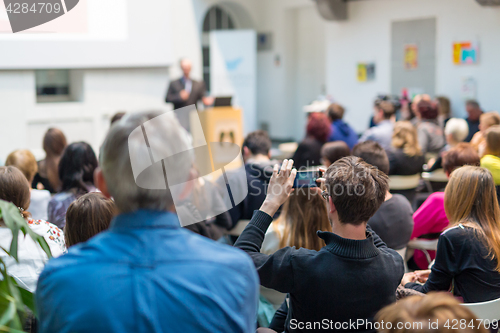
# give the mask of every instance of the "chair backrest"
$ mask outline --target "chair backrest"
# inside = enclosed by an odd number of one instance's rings
[[[390,190],[403,190],[414,189],[418,187],[420,179],[420,174],[414,174],[416,175],[405,176],[401,176],[395,175],[389,176],[389,186]]]
[[[409,248],[423,250],[437,250],[438,239],[433,239],[429,240],[425,239],[412,239],[414,240],[410,240],[407,246]]]
[[[468,308],[480,319],[484,321],[488,321],[492,322],[500,320],[500,298],[495,300],[485,302],[477,303],[467,303],[461,304]],[[487,326],[487,322],[485,323]]]
[[[448,179],[444,171],[444,169],[437,169],[431,172],[423,172],[422,174],[422,178],[429,181],[433,182],[446,183],[448,182]]]

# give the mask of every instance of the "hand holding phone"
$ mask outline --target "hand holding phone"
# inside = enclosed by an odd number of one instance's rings
[[[309,188],[318,187],[317,179],[321,178],[320,177],[320,172],[318,171],[298,171],[294,181],[293,188]]]

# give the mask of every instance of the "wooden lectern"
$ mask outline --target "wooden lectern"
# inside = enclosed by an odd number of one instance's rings
[[[193,137],[193,146],[196,147],[212,143],[229,142],[241,146],[244,140],[243,134],[242,111],[243,110],[231,107],[215,107],[201,111],[192,111],[190,115],[190,123],[191,133]],[[240,167],[242,164],[240,158],[224,167],[226,170]]]

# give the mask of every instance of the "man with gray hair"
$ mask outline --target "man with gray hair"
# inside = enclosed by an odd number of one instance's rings
[[[102,146],[100,154],[100,167],[95,174],[95,182],[104,195],[113,198],[120,212],[113,220],[109,229],[83,244],[71,248],[65,256],[49,261],[38,281],[36,300],[41,333],[58,332],[255,332],[258,295],[258,280],[254,265],[248,256],[241,251],[206,239],[180,227],[175,207],[177,202],[190,194],[193,177],[193,148],[186,133],[171,110],[166,113],[144,113],[128,114],[112,126]]]
[[[469,131],[468,135],[464,141],[466,142],[470,142],[475,133],[479,132],[479,119],[481,115],[483,112],[479,104],[476,100],[467,100],[466,103],[466,109],[468,116],[466,119],[467,123],[468,123]]]

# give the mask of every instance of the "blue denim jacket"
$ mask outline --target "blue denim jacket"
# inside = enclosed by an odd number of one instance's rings
[[[71,332],[182,332],[254,332],[256,328],[256,319],[259,283],[255,267],[249,256],[240,250],[208,240],[180,227],[175,213],[141,210],[136,212],[119,215],[113,220],[109,230],[98,235],[87,242],[70,248],[66,255],[49,261],[39,279],[36,296],[40,333]]]

